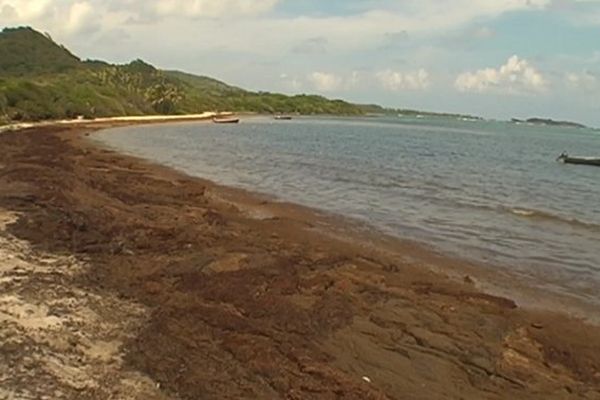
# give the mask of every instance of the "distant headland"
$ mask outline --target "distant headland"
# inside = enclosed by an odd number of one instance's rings
[[[570,121],[559,121],[545,118],[533,117],[534,118],[529,118],[525,120],[514,118],[511,119],[511,122],[516,123],[526,123],[536,125],[556,126],[560,127],[581,128],[589,128],[582,124]]]

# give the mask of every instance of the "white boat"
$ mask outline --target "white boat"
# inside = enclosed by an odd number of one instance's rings
[[[558,161],[569,164],[587,165],[596,166],[600,166],[600,158],[594,157],[570,157],[567,153],[563,152],[557,159]]]

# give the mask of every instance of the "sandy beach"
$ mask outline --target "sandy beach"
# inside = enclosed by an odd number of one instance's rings
[[[0,125],[0,133],[11,131],[52,126],[76,126],[105,125],[109,126],[112,124],[140,124],[159,123],[208,120],[214,117],[223,116],[229,116],[233,114],[229,112],[205,112],[198,114],[174,115],[147,115],[131,116],[109,117],[96,118],[91,120],[85,119],[69,119],[53,121],[28,122],[14,123],[4,125]]]
[[[422,257],[410,244],[395,246],[345,231],[345,226],[312,210],[226,187],[99,147],[86,137],[96,130],[133,121],[113,121],[73,124],[57,124],[3,132],[0,140],[0,398],[135,399],[600,399],[600,328],[563,314],[522,308],[511,299],[479,291],[471,278],[450,279],[449,264],[438,258],[436,272],[408,260]]]

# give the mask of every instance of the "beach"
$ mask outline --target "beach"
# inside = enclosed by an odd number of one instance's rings
[[[419,261],[427,257],[420,248],[350,231],[344,223],[307,208],[220,185],[98,146],[88,138],[94,131],[132,121],[104,121],[71,125],[57,124],[0,133],[0,286],[0,349],[0,398],[60,398],[229,399],[250,398],[315,399],[495,399],[600,398],[600,328],[567,315],[518,305],[512,298],[482,292],[473,278],[448,269],[452,263],[436,256],[434,271]]]

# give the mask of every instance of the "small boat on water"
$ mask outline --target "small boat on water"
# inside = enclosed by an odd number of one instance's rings
[[[211,120],[215,123],[222,124],[235,124],[239,123],[240,119],[231,117],[229,118],[221,118],[215,117]]]
[[[276,120],[292,120],[292,117],[290,116],[281,115],[277,115],[273,118]]]
[[[569,164],[587,165],[596,166],[600,166],[600,158],[594,157],[575,157],[569,156],[565,151],[557,159],[557,161]]]

